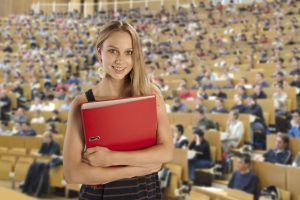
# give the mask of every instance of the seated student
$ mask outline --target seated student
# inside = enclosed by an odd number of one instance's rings
[[[239,144],[243,137],[244,133],[244,125],[242,121],[240,120],[239,119],[239,114],[238,110],[233,110],[229,112],[227,124],[226,129],[226,131],[222,133],[221,138],[222,142],[222,146],[225,152],[231,149],[232,148],[236,148]]]
[[[184,128],[182,124],[176,124],[175,128],[174,129],[174,141],[173,141],[175,148],[179,148],[186,149],[188,146],[189,142],[185,135],[184,134]]]
[[[230,109],[233,110],[237,110],[240,112],[238,113],[243,113],[247,112],[247,108],[243,103],[242,96],[239,94],[235,94],[233,97],[234,102],[234,106]]]
[[[215,106],[216,107],[212,108],[211,113],[228,113],[228,112],[224,107],[223,102],[224,104],[224,100],[221,98],[217,98],[215,101]]]
[[[264,120],[262,107],[258,104],[255,97],[253,96],[249,96],[247,99],[247,103],[248,105],[247,110],[246,112],[256,117],[255,120],[255,122],[260,122],[264,127],[265,125],[265,120]]]
[[[12,129],[11,130],[11,134],[14,135],[18,134],[21,130],[22,132],[22,123],[18,123],[16,121],[13,125]]]
[[[22,188],[22,192],[27,194],[30,195],[41,197],[42,196],[47,195],[48,191],[49,183],[49,169],[58,167],[59,166],[63,164],[62,157],[61,155],[60,157],[60,148],[59,144],[55,141],[54,141],[51,133],[46,131],[43,135],[43,141],[38,152],[36,153],[32,153],[32,155],[39,156],[47,156],[52,158],[48,163],[40,162],[33,162],[29,168],[26,177],[25,181],[20,183],[19,187]]]
[[[31,120],[31,123],[44,123],[45,121],[45,119],[42,115],[41,111],[39,110],[35,110],[34,112],[34,116]]]
[[[18,123],[24,123],[28,121],[28,117],[26,116],[23,108],[18,108],[16,112],[14,113],[13,118],[12,117],[13,122]]]
[[[236,88],[239,95],[241,95],[242,99],[247,99],[248,95],[247,94],[247,90],[245,86],[237,86],[237,88]]]
[[[72,97],[68,96],[66,96],[64,100],[64,102],[60,107],[60,112],[66,111],[70,110],[71,106]]]
[[[171,92],[167,94],[166,99],[167,100],[175,100],[173,99],[178,98],[178,94],[176,93],[179,93],[175,90],[171,90]]]
[[[291,126],[291,127],[288,132],[288,135],[292,137],[295,137],[300,138],[300,111],[298,110],[299,111],[294,111],[292,115]]]
[[[261,72],[257,72],[256,75],[256,81],[254,85],[253,84],[253,88],[257,85],[259,85],[264,88],[267,87],[269,87],[269,83],[264,80],[264,74]]]
[[[4,89],[0,89],[0,120],[2,119],[4,121],[9,121],[9,114],[7,114],[11,111],[11,107],[12,101],[10,97],[9,97],[6,90]]]
[[[20,130],[15,134],[18,136],[35,136],[37,135],[36,131],[32,128],[31,129],[31,124],[28,122],[24,123],[23,122],[21,126],[21,130]]]
[[[195,79],[194,78],[193,83],[191,89],[195,91],[199,89],[201,86],[200,81],[198,81]]]
[[[250,122],[251,134],[251,142],[254,148],[261,148],[265,149],[266,143],[267,126],[266,126],[264,118],[263,113],[262,107],[257,103],[255,96],[249,96],[247,99],[247,105],[248,103],[247,112],[251,115],[250,119],[251,123]]]
[[[194,98],[194,93],[188,89],[189,88],[185,85],[183,85],[181,89],[182,90],[180,90],[178,95],[180,99],[184,99],[193,100]]]
[[[10,135],[11,133],[12,132],[8,129],[7,125],[8,126],[7,122],[1,121],[0,122],[0,135]]]
[[[251,171],[251,157],[247,154],[241,154],[238,159],[237,169],[232,175],[229,182],[228,187],[231,188],[244,191],[245,192],[253,194],[255,197],[257,194],[257,186],[259,181],[258,178],[255,173]]]
[[[175,98],[174,101],[174,103],[171,108],[171,112],[187,112],[188,110],[188,106],[186,104],[182,103],[181,99],[179,98]]]
[[[194,138],[192,142],[189,146],[189,150],[193,150],[196,153],[194,157],[188,160],[189,176],[189,177],[192,182],[195,178],[194,172],[196,168],[206,168],[211,166],[210,146],[208,142],[206,141],[204,137],[204,133],[201,129],[197,128],[194,128],[193,132],[194,136]]]
[[[198,109],[195,111],[196,117],[198,121],[196,125],[197,128],[204,130],[213,129],[217,129],[217,127],[216,123],[212,121],[213,120],[207,118],[204,111],[202,109]]]
[[[46,126],[46,130],[45,131],[51,132],[53,134],[57,134],[58,132],[58,130],[56,128],[56,124],[54,123],[47,123]]]
[[[234,89],[234,82],[232,78],[228,78],[224,81],[226,81],[225,86],[224,84],[223,89]]]
[[[281,83],[277,83],[276,85],[275,83],[276,92],[273,93],[274,106],[275,108],[276,114],[278,114],[285,113],[287,110],[286,104],[288,99],[288,96],[285,91],[284,93],[283,86]]]
[[[43,104],[41,103],[41,99],[39,97],[35,97],[34,100],[31,105],[29,110],[31,111],[40,110],[43,108]]]
[[[299,71],[299,74],[295,74],[293,75],[293,79],[290,83],[290,86],[298,88],[297,89],[297,96],[300,96],[300,73]],[[300,71],[300,67],[299,70]]]
[[[263,91],[262,86],[258,84],[259,85],[255,85],[254,90],[253,96],[257,99],[266,99],[267,97],[266,93]]]
[[[60,155],[60,148],[59,144],[55,141],[54,142],[53,136],[51,132],[46,131],[43,135],[43,141],[38,152],[39,153],[33,153],[33,155],[42,156],[46,156],[59,157]]]
[[[284,164],[288,164],[290,160],[291,156],[291,152],[289,149],[289,138],[287,135],[280,133],[278,133],[276,137],[275,146],[275,148],[274,149],[270,149],[262,155],[259,155],[255,156],[255,160],[268,162],[273,163]]]
[[[200,87],[197,92],[197,97],[200,98],[204,99],[204,100],[208,99],[208,94],[206,92],[206,88],[204,87]]]
[[[44,99],[43,100],[42,108],[39,110],[46,111],[51,111],[55,110],[55,104],[53,102],[52,103],[50,99],[46,98]]]
[[[279,83],[280,84],[284,87],[288,86],[288,82],[285,79],[285,74],[287,73],[280,68],[283,68],[282,64],[280,64],[278,65],[279,69],[274,74],[276,78],[274,82],[273,81],[272,86],[274,86]]]
[[[161,91],[168,91],[169,90],[169,86],[165,84],[164,79],[160,77],[158,78],[154,78],[154,82],[158,87]]]
[[[194,109],[193,110],[194,113],[197,109],[202,109],[206,114],[209,110],[208,109],[204,104],[204,100],[206,100],[201,96],[197,96],[195,102],[196,100],[196,105]]]
[[[226,99],[227,98],[227,94],[223,92],[221,87],[217,87],[215,90],[215,92],[210,96],[212,97]]]
[[[49,123],[62,122],[61,118],[59,116],[59,112],[56,110],[52,111],[53,114],[52,117],[51,116],[48,120],[47,118],[47,123]]]

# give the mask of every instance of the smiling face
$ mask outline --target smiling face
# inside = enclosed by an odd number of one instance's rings
[[[132,56],[133,52],[132,39],[129,33],[128,32],[120,31],[116,31],[111,34],[104,42],[102,48],[97,49],[99,57],[100,62],[102,63],[105,74],[109,76],[114,79],[119,80],[124,79],[124,77],[128,74],[129,74],[133,67],[133,60]]]

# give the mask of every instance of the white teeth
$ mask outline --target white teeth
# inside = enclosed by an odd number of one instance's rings
[[[125,68],[117,67],[113,67],[117,70],[120,71],[124,69]]]

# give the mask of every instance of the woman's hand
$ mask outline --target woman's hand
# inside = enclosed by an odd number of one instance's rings
[[[110,159],[111,157],[112,151],[107,148],[103,147],[94,147],[86,150],[83,155],[82,162],[83,162],[92,166],[97,167],[108,167],[113,165],[112,163],[112,159]]]

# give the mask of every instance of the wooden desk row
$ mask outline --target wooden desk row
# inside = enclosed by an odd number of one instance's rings
[[[168,113],[169,120],[171,124],[181,124],[186,127],[192,127],[196,125],[197,121],[196,114],[194,113]],[[228,118],[228,114],[220,113],[215,114],[209,113],[207,113],[206,116],[219,124],[220,131],[225,131],[226,129],[226,125]],[[241,114],[239,119],[243,122],[245,130],[244,139],[250,141],[250,115],[248,114]]]

